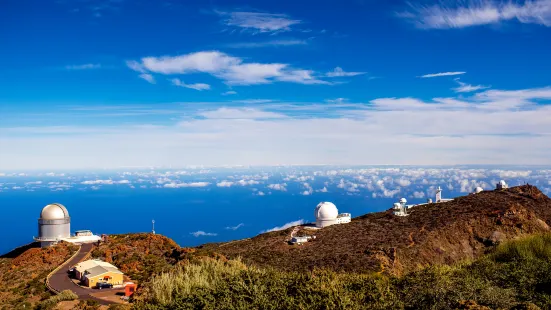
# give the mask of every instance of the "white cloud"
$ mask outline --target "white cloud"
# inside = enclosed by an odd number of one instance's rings
[[[465,92],[471,92],[489,88],[491,86],[479,85],[473,85],[465,83],[460,81],[458,77],[454,80],[460,85],[457,87],[452,89],[456,92],[462,93]]]
[[[81,184],[86,185],[105,185],[124,184],[128,184],[131,182],[127,180],[114,181],[110,179],[107,180],[89,180],[81,182]]]
[[[209,119],[239,119],[244,120],[251,119],[275,119],[286,118],[286,116],[282,114],[272,112],[264,111],[258,109],[248,108],[225,108],[223,107],[216,110],[201,112],[199,115]]]
[[[425,198],[425,193],[421,191],[416,191],[413,193],[413,197],[416,198],[420,199],[421,198]]]
[[[101,68],[101,65],[99,64],[95,64],[89,63],[91,64],[75,65],[71,65],[65,66],[65,69],[68,70],[83,70],[96,69]]]
[[[291,19],[288,15],[282,14],[275,14],[255,12],[234,11],[236,12],[216,12],[221,16],[225,17],[224,23],[229,26],[234,27],[242,28],[242,29],[254,32],[275,32],[290,31],[292,26],[302,22],[299,20]]]
[[[244,226],[244,223],[241,223],[235,226],[230,226],[225,228],[225,229],[230,230],[234,230],[234,231],[238,229],[243,226]]]
[[[156,82],[154,78],[151,74],[145,73],[143,73],[139,75],[139,77],[152,84],[155,84]]]
[[[210,89],[210,85],[209,84],[201,83],[187,84],[183,82],[180,79],[176,78],[175,78],[171,80],[171,81],[173,85],[186,88],[194,89],[199,91],[208,90]]]
[[[274,40],[259,42],[246,42],[229,44],[228,47],[235,48],[257,48],[266,47],[283,46],[306,45],[308,41],[302,40],[292,39],[294,40]]]
[[[236,183],[242,186],[252,185],[256,185],[260,183],[259,182],[255,180],[241,180],[237,182]]]
[[[408,180],[404,178],[399,178],[401,179],[396,180],[396,182],[399,186],[403,187],[407,187],[411,185],[411,181]]]
[[[465,74],[466,72],[457,71],[455,72],[442,72],[438,73],[426,74],[419,77],[421,78],[429,78],[447,76],[452,76]]]
[[[301,225],[305,223],[306,222],[302,219],[299,220],[290,222],[278,227],[276,227],[266,230],[260,232],[263,233],[277,231],[284,230],[291,227]]]
[[[195,232],[189,233],[195,237],[206,236],[217,236],[217,234],[215,233],[209,233],[202,231],[197,231]]]
[[[365,74],[367,72],[348,72],[344,71],[341,67],[336,67],[333,71],[327,72],[326,75],[328,77],[347,77],[361,75]]]
[[[227,181],[223,181],[218,183],[217,182],[217,187],[231,187],[234,183],[235,182]]]
[[[246,63],[240,58],[228,55],[218,51],[202,51],[199,52],[176,56],[148,57],[141,58],[141,62],[131,61],[127,61],[127,66],[133,70],[143,73],[150,72],[168,75],[179,74],[206,73],[210,74],[225,81],[226,84],[233,85],[269,84],[277,81],[284,82],[290,82],[304,84],[332,84],[329,82],[318,79],[313,71],[294,68],[287,64],[279,63]]]
[[[264,192],[260,191],[259,191],[255,194],[259,196],[263,196],[266,194]]]
[[[287,191],[286,186],[288,185],[285,183],[281,184],[270,184],[266,187],[273,190],[283,191]]]
[[[426,29],[433,28],[439,29],[460,28],[483,25],[496,24],[505,21],[515,20],[521,23],[532,24],[536,24],[551,27],[551,1],[547,0],[507,1],[477,0],[469,0],[471,1],[449,2],[440,2],[439,4],[428,6],[412,5],[409,12],[398,13],[398,16],[411,20],[417,27]]]
[[[230,90],[231,91],[227,91],[223,93],[221,94],[223,95],[236,95],[237,93],[236,91]]]
[[[414,98],[380,98],[368,103],[331,109],[331,104],[303,103],[304,110],[288,110],[292,103],[265,103],[243,115],[230,116],[228,111],[208,118],[200,114],[217,109],[208,103],[197,103],[192,109],[182,110],[192,116],[174,124],[159,126],[132,126],[106,120],[109,125],[89,126],[2,128],[0,132],[0,148],[11,152],[0,152],[0,169],[20,169],[116,168],[123,166],[135,166],[234,165],[327,164],[334,165],[377,164],[413,164],[432,165],[455,164],[550,164],[549,134],[551,107],[546,103],[551,100],[551,87],[509,90],[486,90],[469,97],[451,98],[435,98],[427,101]],[[56,110],[55,122],[68,117],[63,110]],[[336,175],[338,183],[340,173],[336,170],[326,175]],[[232,102],[232,106],[246,106],[251,104]],[[280,114],[286,117],[261,114],[265,112]],[[186,103],[181,109],[186,109],[194,103]],[[421,179],[431,180],[428,175],[421,175]],[[99,148],[110,152],[96,152]],[[63,147],[68,144],[74,146],[68,149]],[[318,106],[324,106],[321,115]],[[25,135],[13,135],[22,131]]]
[[[171,182],[173,183],[164,184],[163,187],[168,188],[178,188],[197,187],[205,187],[209,185],[211,183],[207,182],[199,182],[181,183],[177,183]]]
[[[325,186],[321,189],[315,191],[317,192],[321,192],[324,193],[328,192],[328,190]]]

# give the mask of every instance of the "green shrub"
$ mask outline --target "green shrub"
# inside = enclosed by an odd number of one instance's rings
[[[40,309],[53,309],[59,302],[64,301],[68,301],[77,299],[78,297],[75,293],[69,290],[65,290],[56,295],[52,296],[46,300],[40,303],[37,308]]]
[[[491,253],[473,262],[446,266],[432,266],[398,277],[370,274],[340,273],[324,270],[314,270],[311,274],[283,272],[272,269],[262,269],[245,265],[239,260],[222,261],[213,259],[193,260],[183,267],[177,267],[152,278],[150,282],[145,284],[143,295],[132,305],[137,309],[335,309],[454,309],[471,305],[493,309],[551,309],[551,234],[543,234],[501,244]]]

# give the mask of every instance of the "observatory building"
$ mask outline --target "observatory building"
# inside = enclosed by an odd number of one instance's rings
[[[42,247],[48,246],[56,243],[62,239],[71,237],[70,232],[70,217],[66,208],[62,205],[58,203],[54,203],[48,205],[43,208],[40,214],[40,218],[38,220],[38,237],[35,238],[35,241],[40,242]]]
[[[496,184],[496,188],[497,190],[506,189],[508,188],[508,184],[503,180],[500,180],[502,181],[498,181],[500,182]]]
[[[402,198],[397,202],[393,204],[393,214],[399,216],[407,216],[408,214],[408,210],[414,207],[419,206],[435,203],[441,203],[451,201],[454,199],[450,199],[442,198],[442,190],[440,186],[436,190],[435,200],[433,203],[433,200],[429,198],[427,202],[427,203],[418,204],[412,205],[406,205],[407,201],[405,198]]]
[[[333,203],[329,202],[320,202],[316,207],[315,211],[316,223],[316,227],[321,228],[336,224],[340,224],[349,223],[351,220],[351,213],[345,213],[339,214],[337,207]]]
[[[68,210],[61,204],[55,202],[44,207],[41,212],[38,221],[38,237],[33,238],[36,242],[40,242],[42,248],[55,244],[60,241],[65,241],[73,243],[86,243],[99,241],[101,239],[98,235],[93,235],[91,231],[87,230],[83,230],[77,231],[75,235],[71,237],[70,222],[70,218]]]

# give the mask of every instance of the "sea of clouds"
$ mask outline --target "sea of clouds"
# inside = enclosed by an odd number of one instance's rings
[[[337,193],[349,195],[361,195],[373,198],[394,198],[398,197],[423,198],[433,197],[437,187],[441,186],[446,191],[458,193],[471,193],[477,187],[492,189],[499,180],[504,180],[512,186],[528,183],[538,186],[545,194],[551,194],[551,167],[529,168],[518,167],[498,168],[462,167],[379,167],[285,166],[281,167],[256,167],[252,168],[234,167],[225,168],[221,167],[211,168],[192,167],[184,169],[165,169],[157,168],[122,171],[80,172],[0,172],[0,193],[15,191],[68,191],[73,190],[90,191],[116,187],[123,187],[134,190],[152,190],[161,189],[184,190],[203,190],[240,188],[249,190],[251,195],[265,196],[283,192],[288,194],[311,195],[318,193]]]

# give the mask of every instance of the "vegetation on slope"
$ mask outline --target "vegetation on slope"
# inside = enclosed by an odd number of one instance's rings
[[[316,270],[310,274],[280,271],[247,266],[237,259],[228,261],[209,259],[203,259],[156,276],[147,286],[133,306],[137,309],[367,309],[524,309],[551,308],[551,234],[547,233],[505,243],[499,246],[491,253],[471,263],[465,263],[448,266],[444,265],[427,267],[400,277],[374,274],[337,273],[332,271]]]
[[[413,208],[407,217],[395,217],[391,211],[367,214],[353,219],[351,223],[343,225],[334,225],[315,232],[316,239],[301,246],[291,246],[285,242],[293,229],[263,234],[249,239],[227,243],[203,245],[203,248],[222,254],[230,258],[241,257],[246,264],[287,271],[311,272],[315,268],[321,268],[347,272],[383,272],[398,275],[432,264],[449,264],[475,259],[499,242],[533,234],[547,232],[551,223],[551,200],[535,187],[530,185],[525,185],[504,190],[486,191],[478,194],[459,197],[450,202],[429,204]]]
[[[17,249],[5,255],[0,258],[0,309],[29,309],[41,301],[48,299],[51,295],[45,285],[45,280],[48,274],[75,253],[79,247],[63,242],[53,247],[45,248],[37,248],[35,243],[24,248]]]
[[[190,260],[199,254],[196,249],[188,248],[181,248],[171,239],[162,235],[155,235],[148,233],[139,233],[137,234],[126,234],[110,235],[107,242],[103,243],[92,252],[92,257],[101,259],[106,261],[112,263],[133,280],[141,283],[148,280],[154,275],[168,270],[173,266]],[[216,255],[205,251],[201,251],[200,255],[209,255],[216,258]]]

